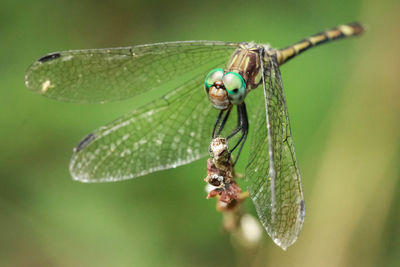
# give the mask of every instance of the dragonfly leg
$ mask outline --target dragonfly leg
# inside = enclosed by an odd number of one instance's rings
[[[212,138],[214,138],[218,137],[221,133],[229,117],[232,107],[231,105],[229,108],[225,110],[221,110],[218,116],[215,124],[213,128]],[[221,124],[220,122],[222,117],[224,113],[225,113],[224,119],[223,117]],[[218,125],[219,125],[217,133],[216,134],[216,129]]]
[[[215,138],[216,137],[215,133],[217,126],[219,123],[225,110],[221,110],[218,115],[217,119],[214,125],[212,133],[212,138]]]
[[[234,163],[235,165],[239,157],[240,153],[247,138],[249,125],[246,107],[244,102],[241,104],[237,105],[238,117],[238,125],[227,138],[227,141],[241,131],[241,135],[238,141],[230,151],[231,154],[240,144],[240,146]]]
[[[248,132],[248,131],[244,133],[241,138],[243,140],[239,141],[241,142],[238,152],[236,156],[236,158],[233,164],[234,165],[236,165],[237,162],[243,147],[247,138]],[[239,144],[238,142],[237,146]]]

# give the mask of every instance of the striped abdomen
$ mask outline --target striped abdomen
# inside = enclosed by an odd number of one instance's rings
[[[277,58],[279,65],[280,65],[288,61],[288,60],[312,47],[331,41],[339,39],[358,35],[364,31],[364,29],[362,25],[358,23],[352,23],[350,24],[342,25],[324,32],[319,33],[305,39],[295,44],[282,49],[277,50]]]

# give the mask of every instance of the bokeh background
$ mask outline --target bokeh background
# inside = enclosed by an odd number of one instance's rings
[[[0,7],[0,266],[400,266],[400,185],[399,181],[400,115],[400,37],[399,2],[394,0],[332,1],[161,1],[157,0],[71,1],[16,1],[2,0]],[[193,40],[254,41],[283,47],[327,28],[352,21],[361,21],[367,25],[367,31],[362,37],[336,42],[310,51],[281,67],[306,202],[306,219],[303,230],[297,242],[285,252],[278,248],[265,233],[260,245],[249,252],[237,248],[221,227],[221,215],[215,211],[215,201],[205,199],[203,178],[206,174],[205,159],[177,168],[118,183],[85,184],[72,181],[68,171],[69,159],[73,148],[87,133],[132,109],[139,104],[131,101],[101,105],[82,105],[57,102],[32,93],[24,87],[24,73],[32,62],[49,51],[120,46],[178,40]],[[246,162],[242,159],[237,170],[243,172]],[[250,202],[246,204],[250,212],[254,212]]]

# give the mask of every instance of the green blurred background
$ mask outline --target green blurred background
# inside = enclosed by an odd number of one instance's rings
[[[163,1],[157,0],[111,1],[13,1],[3,0],[0,4],[0,124],[0,266],[400,266],[400,185],[399,181],[400,107],[400,38],[399,1],[251,1]],[[366,24],[368,30],[362,37],[336,42],[308,52],[283,67],[282,72],[306,202],[306,219],[303,230],[297,242],[285,252],[275,246],[265,232],[260,246],[247,253],[232,245],[229,235],[222,231],[220,214],[215,211],[215,200],[205,200],[205,159],[174,169],[123,182],[103,184],[84,184],[72,181],[68,171],[69,159],[73,148],[86,134],[137,106],[134,101],[100,105],[82,105],[57,102],[29,92],[24,85],[24,72],[33,61],[49,52],[62,50],[122,46],[164,41],[193,40],[253,41],[283,47],[327,28],[352,21],[360,21]],[[242,159],[237,170],[243,172],[246,162]],[[249,200],[248,208],[253,211]]]

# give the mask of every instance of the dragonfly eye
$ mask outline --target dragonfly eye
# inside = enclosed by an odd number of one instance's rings
[[[215,82],[220,81],[221,81],[224,74],[224,70],[221,68],[218,68],[211,70],[206,77],[205,82],[205,88],[208,93],[210,87],[214,85]]]
[[[227,93],[228,91],[228,96],[230,100],[233,104],[240,104],[243,100],[245,96],[246,92],[246,86],[244,81],[241,75],[235,72],[228,72],[223,76],[222,80],[226,89]]]

